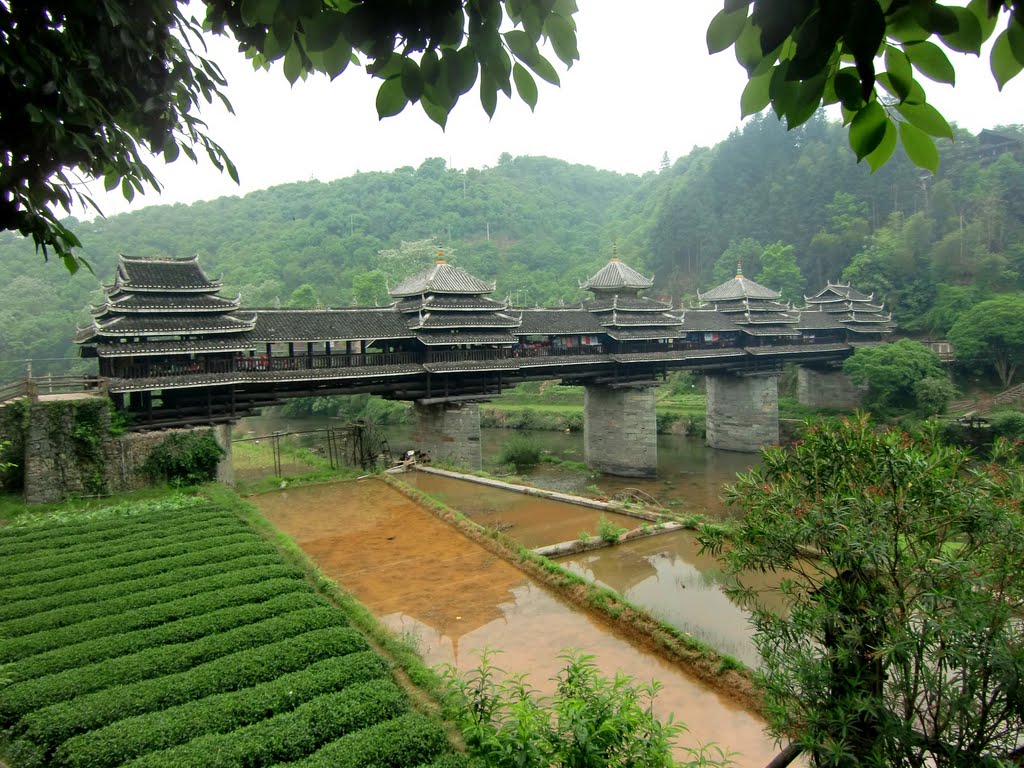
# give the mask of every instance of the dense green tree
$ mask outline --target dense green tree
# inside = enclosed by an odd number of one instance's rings
[[[375,269],[370,271],[357,274],[352,281],[353,304],[359,306],[384,306],[392,302],[388,293],[387,276],[381,269]]]
[[[768,287],[781,293],[783,300],[800,304],[803,298],[804,280],[797,263],[793,246],[778,242],[766,247],[760,258],[761,270],[758,276],[758,281]]]
[[[993,367],[1004,387],[1009,386],[1012,382],[1018,366],[1024,359],[1024,293],[1000,296],[984,301],[963,312],[949,331],[949,338],[953,345],[958,363],[975,364]]]
[[[311,284],[306,283],[299,286],[292,292],[287,301],[287,306],[294,308],[311,308],[319,306],[319,302],[316,290]]]
[[[715,263],[712,271],[711,282],[713,286],[719,285],[733,278],[737,273],[737,269],[741,266],[744,274],[752,279],[757,276],[761,269],[761,254],[765,251],[759,242],[751,238],[744,238],[737,241],[732,241]]]
[[[871,347],[860,347],[844,362],[843,369],[856,384],[869,386],[867,404],[873,411],[883,412],[893,409],[914,409],[918,407],[915,387],[920,380],[946,377],[938,357],[931,350],[919,343],[908,339],[902,339],[894,343]]]
[[[770,730],[778,739],[799,743],[815,768],[896,768],[996,766],[1019,746],[1024,733],[1024,706],[1020,695],[1024,669],[1024,631],[1018,618],[1024,602],[1020,570],[1024,565],[1024,525],[1018,509],[1024,489],[1024,473],[1008,444],[996,445],[991,463],[974,465],[966,453],[931,440],[917,441],[898,431],[878,430],[863,414],[853,419],[811,426],[792,447],[764,450],[760,465],[725,489],[725,499],[746,511],[732,537],[711,529],[700,533],[705,547],[724,557],[727,572],[737,580],[731,594],[751,611],[762,662],[754,675],[763,687]],[[777,573],[786,605],[784,612],[761,598],[765,573]]]

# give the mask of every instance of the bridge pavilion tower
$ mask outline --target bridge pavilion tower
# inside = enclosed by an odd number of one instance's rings
[[[492,368],[495,359],[504,357],[517,342],[514,332],[523,320],[509,312],[508,304],[495,301],[486,296],[495,290],[495,284],[483,281],[439,258],[435,265],[404,280],[389,292],[397,301],[394,309],[403,314],[407,326],[427,349],[425,367],[428,375],[458,373],[470,378],[476,369]],[[414,400],[414,437],[416,444],[434,460],[480,469],[481,461],[479,401],[490,399],[486,391],[472,394],[451,394],[442,390]]]
[[[586,464],[593,469],[609,474],[631,477],[655,477],[657,469],[657,429],[654,389],[657,381],[595,381],[584,386],[584,451]],[[579,286],[593,294],[593,298],[582,303],[610,339],[609,345],[613,353],[639,355],[657,350],[667,342],[680,336],[681,319],[669,313],[673,306],[640,295],[641,291],[652,287],[653,281],[616,258]]]
[[[742,373],[710,373],[706,375],[706,441],[710,447],[732,451],[753,452],[779,441],[778,370],[774,365],[764,371],[746,371]],[[703,308],[711,308],[729,318],[742,334],[741,345],[746,348],[770,345],[775,349],[799,343],[801,335],[799,327],[800,312],[781,302],[779,293],[745,277],[742,272],[742,265],[738,263],[735,277],[703,294],[698,292],[698,298]]]
[[[828,283],[826,287],[813,296],[805,297],[806,305],[801,311],[800,325],[805,337],[816,340],[842,340],[854,347],[880,344],[894,329],[891,313],[886,313],[883,305],[874,301],[874,296],[861,293],[849,285]],[[841,369],[839,362],[798,366],[797,397],[801,404],[816,408],[854,409],[861,406],[868,387],[855,385]]]

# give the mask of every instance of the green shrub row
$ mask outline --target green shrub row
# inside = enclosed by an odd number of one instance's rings
[[[225,571],[220,574],[192,582],[146,590],[133,594],[124,595],[99,602],[79,603],[60,607],[27,616],[0,622],[0,636],[13,637],[55,628],[100,616],[166,601],[211,588],[216,579],[227,577],[231,572]],[[218,560],[233,559],[243,555],[267,554],[267,543],[250,538],[246,541],[208,552],[200,552],[182,561],[181,566],[196,565]],[[163,573],[180,570],[168,568]]]
[[[16,661],[32,655],[92,639],[160,625],[182,618],[206,614],[222,608],[265,600],[284,593],[310,590],[298,569],[283,565],[273,565],[226,573],[202,580],[201,591],[196,589],[198,583],[184,584],[176,588],[182,597],[142,606],[122,613],[100,613],[94,618],[40,632],[0,641],[0,663]],[[167,588],[167,595],[171,594],[172,588]]]
[[[49,706],[26,715],[20,724],[24,737],[49,751],[76,734],[113,723],[123,718],[173,706],[214,694],[236,690],[276,678],[284,674],[302,669],[325,657],[342,655],[368,649],[366,641],[359,632],[348,627],[332,627],[314,631],[275,643],[231,654],[183,672],[107,689]]]
[[[408,713],[396,718],[347,735],[329,744],[308,758],[295,762],[278,764],[275,768],[340,768],[401,768],[417,766],[431,761],[452,748],[444,732],[439,724],[418,713]]]
[[[105,660],[137,653],[145,649],[191,641],[294,611],[327,605],[323,598],[311,592],[299,591],[276,596],[268,600],[225,608],[145,629],[102,637],[59,648],[32,656],[4,668],[4,676],[15,683],[50,675]]]
[[[344,689],[358,683],[387,677],[388,669],[385,661],[371,651],[361,651],[320,661],[296,672],[285,674],[272,681],[228,693],[216,694],[162,710],[127,718],[67,740],[55,754],[52,764],[58,768],[112,768],[143,754],[184,744],[203,734],[227,733],[291,709],[322,694]]]
[[[230,519],[231,514],[217,508],[187,509],[175,513],[167,512],[151,517],[128,517],[120,516],[108,520],[96,521],[85,520],[78,522],[73,518],[55,520],[26,532],[10,531],[16,522],[0,531],[0,557],[15,557],[33,553],[42,548],[51,554],[64,550],[87,547],[100,547],[107,542],[115,542],[126,535],[157,534],[168,526],[174,526],[186,520],[204,520],[223,517]]]
[[[449,753],[441,756],[427,764],[423,764],[417,768],[486,768],[484,763],[478,760],[459,753]]]
[[[35,585],[36,592],[26,591],[25,596],[5,605],[0,605],[0,622],[6,621],[80,603],[96,602],[197,580],[227,572],[280,563],[282,559],[275,553],[267,552],[177,569],[140,578],[54,593],[38,589],[41,585]]]
[[[335,609],[322,606],[303,609],[188,642],[150,648],[125,656],[113,658],[78,668],[69,669],[52,675],[12,684],[0,690],[0,722],[8,726],[29,712],[86,694],[188,670],[231,654],[277,642],[315,630],[348,625],[345,616]]]
[[[406,696],[392,681],[379,680],[350,687],[341,692],[324,695],[299,706],[295,710],[225,734],[206,735],[174,748],[145,755],[125,764],[125,768],[175,768],[201,765],[205,768],[248,768],[254,765],[267,765],[281,761],[290,762],[304,758],[328,743],[345,735],[397,717],[407,710]]]
[[[178,495],[150,501],[131,501],[97,510],[77,510],[39,515],[22,515],[0,532],[0,555],[12,554],[11,549],[20,546],[38,546],[41,541],[47,546],[64,546],[108,538],[116,538],[126,530],[139,526],[161,524],[165,521],[202,513],[217,514],[223,511],[208,499]]]
[[[119,555],[109,558],[101,558],[88,562],[63,565],[59,556],[37,561],[37,570],[20,574],[7,580],[8,587],[13,587],[87,577],[93,577],[103,574],[106,582],[128,577],[132,568],[149,568],[152,573],[177,567],[176,560],[181,557],[195,557],[203,551],[254,539],[250,531],[239,531],[225,535],[212,537],[200,542],[186,542],[169,544]]]
[[[225,516],[210,520],[182,521],[145,531],[127,531],[121,537],[80,547],[71,547],[60,549],[41,549],[16,555],[7,556],[0,560],[0,577],[6,582],[22,573],[40,569],[40,564],[51,562],[65,567],[77,563],[99,562],[111,558],[179,542],[199,540],[247,530],[246,526],[236,517],[232,519]]]

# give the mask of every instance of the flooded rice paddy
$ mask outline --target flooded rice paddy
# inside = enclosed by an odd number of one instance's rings
[[[480,525],[500,530],[521,545],[530,549],[580,538],[581,532],[596,538],[598,522],[603,517],[612,525],[621,529],[634,529],[646,521],[637,518],[553,500],[423,472],[409,472],[400,477],[403,481],[464,514]]]
[[[510,673],[528,672],[534,685],[542,689],[558,668],[558,653],[573,646],[595,655],[606,674],[621,670],[641,680],[659,679],[664,685],[655,708],[660,716],[674,715],[688,724],[687,744],[715,742],[738,753],[738,766],[763,766],[776,752],[772,741],[763,734],[761,721],[658,657],[640,651],[599,621],[567,605],[504,560],[492,554],[379,480],[291,488],[253,498],[273,524],[294,538],[325,573],[357,597],[394,632],[414,640],[427,664],[452,663],[464,671],[478,664],[478,650],[487,647],[501,651],[496,663]],[[646,540],[655,547],[668,536]],[[587,568],[584,557],[575,567]]]

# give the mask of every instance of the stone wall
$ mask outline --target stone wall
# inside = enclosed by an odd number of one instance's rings
[[[446,463],[477,470],[481,469],[480,412],[478,403],[455,404],[451,403],[424,405],[416,403],[413,408],[414,421],[413,440],[418,449],[427,453],[432,461]]]
[[[209,427],[109,435],[110,409],[105,399],[93,399],[51,403],[33,403],[30,408],[24,446],[24,498],[27,503],[56,503],[70,496],[92,496],[136,490],[153,484],[140,470],[154,448],[174,432],[204,431]],[[227,453],[219,468],[218,481],[231,481],[230,425],[216,427],[214,434]]]
[[[586,385],[585,389],[584,410],[584,447],[586,464],[593,469],[609,474],[631,477],[655,477],[657,472],[657,428],[653,387],[621,388],[614,389],[599,385]]]
[[[850,377],[840,370],[820,370],[798,366],[797,395],[799,403],[814,408],[828,408],[844,410],[854,410],[862,405],[867,391],[867,386],[854,384]]]
[[[779,441],[778,396],[778,375],[744,377],[725,374],[706,376],[706,442],[709,447],[740,452],[754,452]]]

